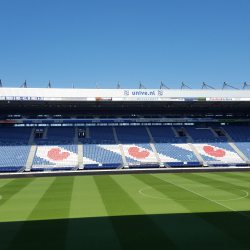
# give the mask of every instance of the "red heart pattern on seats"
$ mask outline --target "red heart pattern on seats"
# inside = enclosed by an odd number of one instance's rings
[[[137,147],[131,147],[128,149],[129,155],[132,155],[130,156],[134,157],[138,159],[144,159],[148,157],[150,153],[151,152],[149,152],[146,150],[139,151],[141,150]]]
[[[203,149],[208,155],[216,157],[224,157],[226,153],[224,150],[220,149],[215,150],[212,146],[204,146]]]
[[[55,161],[60,161],[66,159],[70,156],[70,153],[68,152],[61,152],[61,149],[57,148],[51,148],[53,149],[49,150],[47,156],[51,159]]]

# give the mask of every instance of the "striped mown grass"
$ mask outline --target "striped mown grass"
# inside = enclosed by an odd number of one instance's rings
[[[225,173],[151,174],[82,176],[11,179],[0,179],[0,233],[1,237],[0,249],[124,249],[250,249],[250,239],[249,235],[250,221],[250,173],[246,172]]]

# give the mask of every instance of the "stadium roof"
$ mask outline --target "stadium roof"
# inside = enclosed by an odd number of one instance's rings
[[[149,89],[117,89],[64,89],[42,88],[0,88],[0,100],[25,101],[74,101],[112,101],[182,101],[193,101],[197,100],[216,101],[250,101],[250,90],[222,89],[224,90],[206,89],[197,90],[195,89]]]
[[[224,90],[206,89],[195,90],[193,89],[178,89],[173,90],[167,89],[65,89],[43,88],[6,88],[2,87],[0,90],[0,110],[2,114],[27,113],[61,113],[63,112],[72,114],[77,113],[86,113],[91,112],[95,113],[110,112],[120,113],[125,112],[129,113],[134,112],[152,113],[173,112],[179,111],[184,112],[192,112],[196,111],[207,112],[232,111],[237,112],[241,111],[248,112],[250,109],[250,90],[222,89]]]

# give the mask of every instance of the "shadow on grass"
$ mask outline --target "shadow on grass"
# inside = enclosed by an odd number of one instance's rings
[[[250,219],[236,212],[219,212],[221,213],[177,214],[145,215],[86,218],[34,221],[16,222],[4,222],[0,223],[0,234],[1,236],[0,249],[37,249],[35,250],[44,249],[106,249],[166,249],[250,249],[250,239],[249,235]],[[249,212],[242,212],[246,214],[250,216]]]

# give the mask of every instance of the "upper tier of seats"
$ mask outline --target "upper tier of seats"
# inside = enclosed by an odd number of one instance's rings
[[[105,144],[110,144],[115,143],[114,133],[113,132],[113,128],[108,126],[108,127],[103,126],[100,126],[96,127],[89,127],[89,137],[87,138],[78,138],[78,141],[84,143],[84,144],[87,143],[100,144],[98,143]],[[78,127],[79,130],[86,130],[86,128],[84,127]]]
[[[222,137],[215,136],[213,132],[208,128],[194,127],[186,126],[185,129],[195,142],[223,142],[227,141],[227,137],[223,136],[225,137],[220,136]]]
[[[118,141],[124,144],[143,143],[147,143],[151,142],[150,136],[150,132],[155,143],[186,143],[188,138],[185,135],[185,129],[189,136],[191,136],[195,143],[212,142],[224,142],[228,141],[227,136],[218,136],[212,129],[219,129],[219,126],[211,126],[211,129],[205,127],[203,128],[196,126],[186,126],[183,128],[179,127],[161,126],[148,126],[148,131],[146,126],[114,126],[116,127],[108,126],[91,126],[86,129],[86,127],[78,127],[79,132],[82,128],[85,132],[85,138],[75,138],[77,129],[73,126],[67,127],[62,127],[49,127],[45,129],[44,135],[42,139],[34,139],[33,142],[38,145],[70,145],[79,142],[85,144],[114,144],[116,143],[114,130],[116,133]],[[32,127],[0,127],[0,145],[28,145],[29,139],[31,135]],[[250,142],[250,126],[229,125],[231,126],[223,126],[224,130],[232,137],[234,141],[241,142]],[[182,136],[179,136],[177,132],[181,130],[183,131]],[[223,130],[221,130],[221,134],[223,134]]]
[[[239,142],[250,142],[250,126],[230,125],[228,126],[223,126],[224,130],[232,137],[234,141]]]
[[[177,137],[173,131],[172,127],[166,126],[150,126],[149,129],[153,137],[155,142],[158,143],[165,143],[163,142],[172,143],[183,143],[187,141],[187,137]]]
[[[115,127],[117,136],[119,141],[122,143],[135,143],[133,142],[140,143],[149,143],[151,140],[145,126],[133,126],[122,126],[118,127]]]
[[[75,128],[73,127],[49,127],[47,133],[47,138],[45,139],[34,139],[34,142],[38,145],[53,145],[73,144],[74,142],[75,132]]]
[[[0,130],[0,145],[27,145],[29,140],[32,128],[28,127],[1,127]]]

